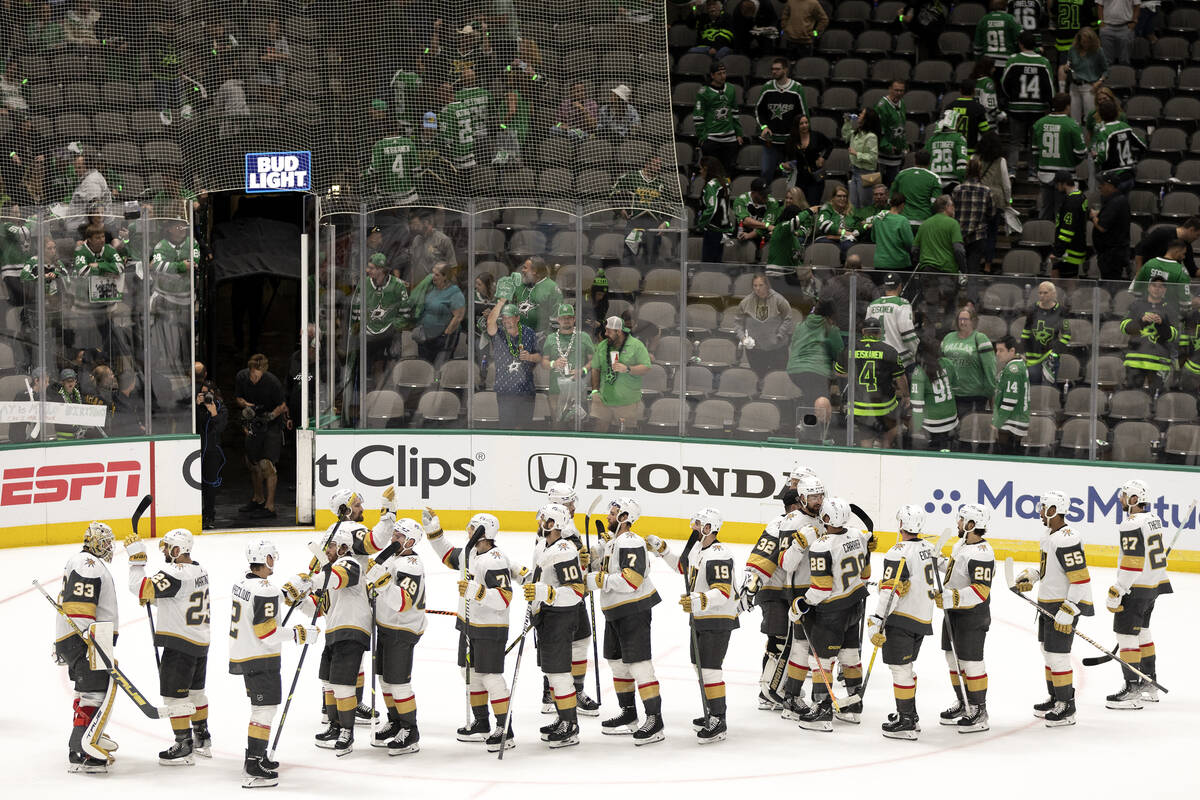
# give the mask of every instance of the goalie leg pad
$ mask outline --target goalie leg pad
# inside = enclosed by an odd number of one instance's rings
[[[104,695],[84,732],[82,740],[82,751],[93,758],[106,760],[110,763],[115,760],[111,753],[116,750],[116,744],[103,733],[109,721],[117,689],[115,683],[110,680],[107,692]],[[81,703],[83,705],[92,693],[87,693]]]
[[[110,662],[115,663],[113,644],[114,627],[111,621],[92,623],[89,627],[89,632],[87,653],[89,669],[94,671],[107,670],[107,667],[100,655],[96,652],[97,648],[107,656]]]

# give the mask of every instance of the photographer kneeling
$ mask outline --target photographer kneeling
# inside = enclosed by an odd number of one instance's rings
[[[267,371],[270,362],[264,354],[255,354],[247,361],[247,368],[240,371],[235,378],[236,403],[241,408],[242,426],[246,434],[245,456],[250,472],[253,496],[250,502],[238,509],[256,518],[272,518],[276,516],[275,497],[277,482],[276,465],[279,461],[283,438],[284,418],[287,413],[286,398],[281,384],[276,377]]]
[[[225,463],[225,458],[221,445],[221,438],[228,422],[228,410],[221,400],[219,390],[208,381],[202,381],[197,383],[197,395],[195,401],[195,428],[200,437],[199,473],[202,496],[202,528],[213,527],[215,520],[215,491],[221,484],[220,473]]]

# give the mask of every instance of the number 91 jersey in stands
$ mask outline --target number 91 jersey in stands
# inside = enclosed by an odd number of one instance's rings
[[[1117,578],[1117,584],[1130,592],[1131,596],[1139,599],[1152,600],[1161,594],[1171,594],[1173,590],[1166,572],[1167,566],[1166,544],[1163,539],[1163,525],[1159,517],[1151,512],[1130,515],[1119,525],[1120,551]]]
[[[280,668],[280,655],[282,644],[278,619],[283,600],[280,590],[268,581],[248,572],[245,577],[232,587],[229,653],[229,673],[242,674],[253,672],[276,671]]]
[[[190,655],[205,656],[211,640],[209,598],[209,578],[205,569],[196,562],[186,563],[165,563],[158,572],[146,577],[144,564],[134,563],[130,565],[129,588],[142,603],[154,603],[158,610],[154,640],[155,646],[168,647]]]

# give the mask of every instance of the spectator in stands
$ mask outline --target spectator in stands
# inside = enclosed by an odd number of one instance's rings
[[[1056,287],[1051,281],[1043,281],[1036,287],[1036,301],[1026,314],[1021,335],[1022,345],[1025,353],[1030,383],[1036,385],[1056,383],[1057,368],[1060,354],[1070,345],[1070,324],[1066,310],[1058,301]]]
[[[710,263],[722,263],[725,241],[730,241],[735,228],[729,188],[729,179],[720,160],[712,156],[706,156],[701,159],[699,178],[703,186],[695,225],[703,236],[701,260]]]
[[[845,186],[835,182],[832,198],[821,207],[817,217],[816,234],[818,240],[840,246],[842,257],[854,243],[858,230],[855,224],[855,208],[850,204],[848,191]]]
[[[1037,37],[1031,31],[1022,31],[1018,39],[1020,51],[1010,58],[1003,70],[999,86],[1006,100],[1006,109],[1010,126],[1009,153],[1009,169],[1016,170],[1020,153],[1028,151],[1034,122],[1049,111],[1054,88],[1051,66],[1038,49]],[[1028,167],[1031,174],[1034,170],[1034,163],[1030,159]]]
[[[913,430],[922,429],[928,436],[928,450],[950,452],[954,447],[954,435],[959,423],[957,407],[948,370],[951,362],[938,356],[939,349],[936,339],[923,338],[917,351],[915,369],[910,370]]]
[[[696,128],[696,134],[702,155],[717,158],[724,168],[725,174],[734,174],[738,152],[743,143],[743,136],[734,87],[726,82],[726,65],[715,60],[710,68],[710,84],[698,90],[693,116]]]
[[[60,371],[59,384],[56,390],[50,394],[49,401],[67,404],[82,404],[83,400],[78,381],[77,372],[71,368],[65,368]],[[73,441],[87,438],[90,428],[82,426],[73,427],[65,425],[58,425],[55,429],[57,439],[61,441]]]
[[[93,7],[90,0],[78,0],[74,7],[66,12],[63,26],[66,37],[68,43],[79,46],[98,46],[100,42],[96,35],[95,28],[101,17],[101,12]]]
[[[830,19],[818,0],[787,0],[780,17],[782,30],[782,46],[793,60],[814,55],[814,39],[827,29]]]
[[[429,362],[437,369],[453,356],[458,344],[462,323],[466,313],[466,303],[462,291],[453,279],[455,266],[442,263],[435,265],[430,275],[431,285],[424,297],[422,314],[418,328],[418,353],[420,358]]]
[[[833,310],[833,321],[845,338],[850,338],[850,311],[851,299],[854,299],[856,319],[861,320],[867,318],[867,308],[877,296],[878,290],[869,272],[862,270],[862,260],[859,254],[855,253],[846,256],[843,269],[835,272],[821,283],[819,296],[823,299],[829,300]]]
[[[906,125],[908,112],[904,99],[907,88],[906,82],[902,80],[894,80],[889,85],[888,92],[877,101],[874,107],[880,121],[881,132],[879,138],[878,166],[882,176],[882,182],[890,186],[899,171],[908,148]]]
[[[947,111],[937,124],[935,132],[926,140],[925,149],[929,151],[931,159],[930,168],[941,180],[941,188],[944,193],[952,193],[954,189],[963,179],[967,164],[967,155],[966,140],[954,127],[954,111]]]
[[[522,149],[530,132],[531,104],[530,98],[533,93],[533,86],[529,78],[520,70],[505,71],[505,86],[495,110],[495,119],[499,128],[496,138],[496,152],[491,162],[493,166],[501,166],[512,160],[520,161]]]
[[[965,272],[972,274],[982,272],[989,244],[989,231],[996,213],[996,209],[991,190],[981,182],[982,166],[978,156],[973,156],[966,166],[966,180],[954,190],[952,197],[957,219],[961,227],[965,251]],[[994,249],[994,237],[990,243]]]
[[[917,47],[919,61],[929,58],[930,54],[937,51],[936,42],[944,31],[950,11],[950,4],[942,0],[909,0],[904,8],[901,19],[914,35]]]
[[[768,224],[767,231],[770,235],[766,261],[768,275],[792,275],[802,262],[806,243],[815,225],[815,212],[819,209],[806,205],[803,193],[798,187],[793,187],[786,193],[784,206],[775,220]]]
[[[854,213],[854,225],[860,232],[860,239],[869,239],[874,223],[890,212],[889,198],[890,194],[887,184],[879,183],[872,188],[872,205],[856,209]]]
[[[930,170],[931,154],[927,149],[917,150],[914,156],[914,166],[900,171],[892,185],[893,194],[898,192],[905,197],[904,213],[914,227],[918,226],[933,213],[932,206],[934,200],[941,194],[941,181],[938,175]]]
[[[974,82],[974,88],[973,97],[985,110],[989,124],[993,129],[1006,119],[1006,115],[999,108],[998,90],[995,78],[995,65],[991,58],[985,56],[976,60],[970,77]]]
[[[1007,0],[991,0],[989,12],[982,17],[976,25],[974,37],[974,53],[976,60],[985,56],[992,59],[996,66],[1003,70],[1009,56],[1017,51],[1017,38],[1023,28],[1007,10]]]
[[[591,366],[590,416],[594,418],[596,432],[607,432],[615,420],[618,424],[618,431],[623,432],[635,425],[640,418],[641,389],[644,375],[650,370],[651,360],[645,345],[631,334],[629,327],[620,316],[610,316],[605,323],[604,337],[596,347]]]
[[[754,59],[769,54],[774,50],[779,28],[779,19],[771,0],[742,0],[733,15],[734,51]]]
[[[890,197],[890,213],[876,221],[872,227],[872,238],[875,244],[874,267],[878,270],[912,271],[912,262],[913,232],[909,219],[904,213],[906,202],[904,194],[898,191],[893,191]]]
[[[1030,417],[1029,378],[1026,364],[1015,338],[1009,334],[995,342],[995,356],[1000,372],[997,378],[993,400],[992,426],[996,431],[996,441],[992,452],[1009,456],[1019,454],[1024,440],[1028,433]]]
[[[1118,189],[1115,178],[1106,174],[1099,179],[1099,190],[1102,200],[1100,209],[1091,208],[1092,234],[1100,280],[1119,280],[1126,277],[1130,261],[1130,234],[1131,212],[1127,196]]]
[[[695,5],[691,23],[696,31],[698,44],[688,52],[705,53],[718,60],[726,57],[731,53],[734,39],[733,23],[730,15],[725,12],[722,0],[706,0],[703,12]]]
[[[831,419],[830,384],[834,365],[844,351],[844,340],[831,318],[833,310],[829,301],[821,300],[794,326],[788,351],[787,372],[800,392],[799,406],[813,407],[819,422],[827,425]]]
[[[1130,285],[1129,290],[1144,297],[1148,290],[1148,282],[1154,277],[1162,277],[1167,284],[1167,301],[1178,314],[1187,310],[1191,300],[1189,289],[1189,278],[1181,262],[1185,253],[1191,249],[1190,243],[1182,239],[1175,239],[1168,243],[1165,254],[1145,261],[1139,269]]]
[[[454,265],[458,264],[453,243],[446,234],[435,228],[433,210],[420,210],[411,218],[410,225],[412,237],[409,249],[409,267],[408,284],[414,287],[430,274],[435,264],[442,263]]]
[[[771,371],[785,368],[788,353],[787,346],[793,331],[792,308],[784,297],[770,286],[766,273],[757,272],[752,279],[752,290],[739,304],[736,319],[736,336],[743,348],[750,367],[761,378]]]
[[[941,195],[934,200],[931,215],[920,224],[914,239],[914,249],[917,255],[917,269],[943,273],[958,273],[964,270],[966,265],[962,231],[959,223],[955,217],[955,207],[952,199],[947,195]]]
[[[1039,218],[1045,220],[1057,219],[1063,195],[1054,188],[1055,174],[1062,170],[1073,171],[1082,162],[1087,152],[1082,128],[1068,113],[1070,99],[1068,95],[1060,92],[1054,96],[1051,105],[1051,113],[1038,119],[1032,127],[1032,158],[1041,188],[1038,204]]]
[[[64,308],[64,343],[71,352],[106,349],[109,341],[109,325],[108,306],[121,300],[120,277],[124,271],[124,260],[114,247],[105,243],[107,233],[102,225],[90,225],[86,231],[86,238],[76,251],[67,284],[72,294],[70,309]]]
[[[385,254],[377,253],[370,257],[365,268],[366,279],[355,293],[351,303],[352,343],[357,343],[360,328],[364,331],[366,344],[363,358],[372,387],[382,388],[385,372],[390,368],[395,342],[399,335],[403,314],[408,313],[409,295],[406,284],[388,272]]]
[[[786,158],[785,143],[793,128],[794,121],[797,116],[809,116],[802,85],[788,76],[789,63],[786,58],[776,57],[771,64],[771,80],[763,86],[755,107],[755,114],[763,147],[761,177],[769,183],[778,176],[780,165]]]
[[[284,417],[287,413],[286,396],[280,381],[268,371],[269,361],[265,355],[259,353],[251,356],[245,369],[238,372],[235,378],[235,398],[245,436],[245,460],[251,474],[252,499],[238,510],[255,518],[272,518],[276,516],[275,497],[278,478],[276,468],[280,456],[283,439]]]
[[[782,169],[789,174],[789,183],[801,189],[808,203],[812,205],[820,204],[825,188],[824,165],[833,148],[833,143],[823,133],[812,129],[807,115],[800,115],[795,118],[792,130],[784,147],[784,161],[781,165]]]
[[[563,299],[561,292],[550,273],[550,269],[544,258],[535,256],[524,260],[517,273],[512,274],[509,280],[512,289],[510,299],[519,309],[522,323],[535,331],[541,343],[550,327],[552,319],[556,316],[556,312]],[[498,294],[506,294],[501,291],[498,285]]]
[[[992,195],[995,213],[989,225],[984,255],[983,271],[986,275],[999,273],[999,266],[996,262],[996,241],[1001,227],[1005,225],[1004,217],[1011,204],[1012,198],[1011,180],[1000,137],[994,132],[988,132],[981,138],[978,153],[982,171],[981,182],[988,187]]]
[[[1077,186],[1073,172],[1063,170],[1056,174],[1054,186],[1056,190],[1064,195],[1056,222],[1055,239],[1050,260],[1051,276],[1055,278],[1070,279],[1076,278],[1087,256],[1088,247],[1086,237],[1089,218],[1087,198]]]
[[[557,310],[558,329],[546,338],[543,347],[542,366],[549,371],[548,400],[556,427],[573,428],[578,418],[587,415],[581,408],[584,393],[581,380],[593,358],[595,346],[591,337],[578,331],[576,327],[576,309],[571,303],[561,303]]]
[[[947,334],[942,340],[941,355],[949,362],[948,369],[960,419],[971,413],[982,412],[994,395],[997,375],[995,352],[991,340],[977,329],[978,315],[972,306],[959,309],[956,319],[956,330]]]
[[[0,119],[4,119],[8,115],[13,115],[9,119],[19,118],[25,116],[30,108],[23,92],[25,83],[21,75],[19,63],[16,59],[11,59],[4,67],[4,72],[0,76]]]
[[[1157,40],[1155,33],[1155,26],[1161,5],[1161,0],[1141,0],[1136,18],[1134,33],[1135,38],[1146,39],[1150,44],[1154,44]]]
[[[1200,237],[1200,217],[1190,217],[1179,225],[1160,225],[1149,230],[1140,242],[1134,265],[1134,274],[1140,271],[1146,261],[1166,255],[1170,243],[1177,239],[1188,243],[1181,261],[1190,279],[1196,276],[1196,268],[1192,247],[1193,243]]]
[[[1125,121],[1118,105],[1110,100],[1097,98],[1097,114],[1101,123],[1094,133],[1090,146],[1096,172],[1112,172],[1122,190],[1127,191],[1133,187],[1135,167],[1147,151],[1146,144],[1134,129]]]
[[[571,85],[569,96],[562,101],[556,114],[555,124],[551,129],[552,133],[566,135],[576,139],[584,139],[593,134],[598,123],[599,109],[595,101],[587,96],[587,85],[581,81]]]
[[[535,364],[540,366],[542,359],[534,330],[521,323],[519,310],[516,305],[509,303],[494,307],[487,320],[487,332],[491,339],[491,361],[495,369],[494,390],[497,396],[500,426],[508,430],[528,428],[532,423],[535,400],[533,373]]]
[[[75,171],[81,180],[72,193],[67,213],[69,218],[78,218],[89,213],[94,213],[98,210],[106,210],[112,202],[112,193],[108,183],[101,170],[106,167],[99,153],[89,149],[75,157]]]
[[[118,376],[118,390],[114,397],[114,414],[112,430],[112,436],[134,436],[145,435],[144,417],[145,411],[144,399],[134,393],[138,386],[138,379],[134,370],[126,370]]]
[[[782,207],[779,201],[769,195],[766,182],[759,178],[754,178],[748,191],[734,198],[734,217],[739,227],[738,239],[742,241],[750,241],[761,247],[769,236],[767,232],[768,222],[777,218]]]
[[[623,139],[635,131],[640,125],[640,115],[632,103],[632,90],[624,84],[619,84],[610,91],[608,101],[600,107],[597,119],[597,135],[616,140]]]
[[[950,120],[955,130],[962,134],[966,140],[968,156],[974,153],[979,144],[981,136],[992,128],[988,110],[976,98],[976,78],[968,78],[960,84],[958,97],[947,108],[943,118]],[[946,114],[953,114],[948,118]]]
[[[857,114],[846,115],[841,131],[841,136],[847,142],[852,174],[850,182],[850,201],[855,207],[870,204],[870,188],[882,180],[878,165],[880,126],[879,117],[874,108],[864,108]]]
[[[664,200],[667,196],[666,184],[662,174],[662,157],[651,155],[642,169],[626,173],[617,178],[609,197],[619,205],[618,214],[627,220],[625,246],[622,251],[622,262],[629,265],[640,263],[656,265],[662,234],[670,225]]]
[[[1140,0],[1096,0],[1096,4],[1100,9],[1100,42],[1109,64],[1129,65],[1134,37],[1134,30],[1137,26],[1140,9]]]
[[[1126,376],[1125,384],[1127,388],[1157,392],[1164,387],[1177,353],[1179,337],[1177,306],[1167,302],[1167,283],[1160,274],[1149,279],[1146,297],[1133,300],[1119,328],[1129,336],[1129,348],[1124,357]]]
[[[1109,64],[1095,29],[1090,26],[1080,29],[1066,55],[1066,62],[1060,65],[1058,69],[1059,85],[1069,84],[1070,112],[1074,119],[1081,122],[1095,110],[1095,91],[1101,87],[1108,73]]]
[[[609,282],[603,267],[597,269],[594,279],[588,291],[587,301],[583,304],[584,318],[583,330],[597,341],[604,336],[604,323],[608,316],[609,304]]]
[[[868,317],[862,321],[859,337],[852,342],[850,353],[844,353],[835,364],[835,372],[847,377],[848,390],[853,386],[853,420],[856,444],[860,447],[892,448],[900,431],[899,419],[911,417],[911,402],[907,377],[895,350],[882,341],[882,322],[878,318]]]

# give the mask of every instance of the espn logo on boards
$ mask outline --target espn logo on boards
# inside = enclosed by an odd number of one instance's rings
[[[141,465],[139,461],[109,461],[35,467],[16,467],[3,470],[0,492],[0,507],[82,500],[86,487],[103,487],[88,493],[93,500],[97,492],[101,490],[103,499],[139,496]]]
[[[535,453],[529,457],[527,469],[529,486],[536,493],[546,493],[550,483],[556,482],[565,483],[570,486],[574,486],[577,476],[577,463],[575,458],[569,455],[556,453]]]

